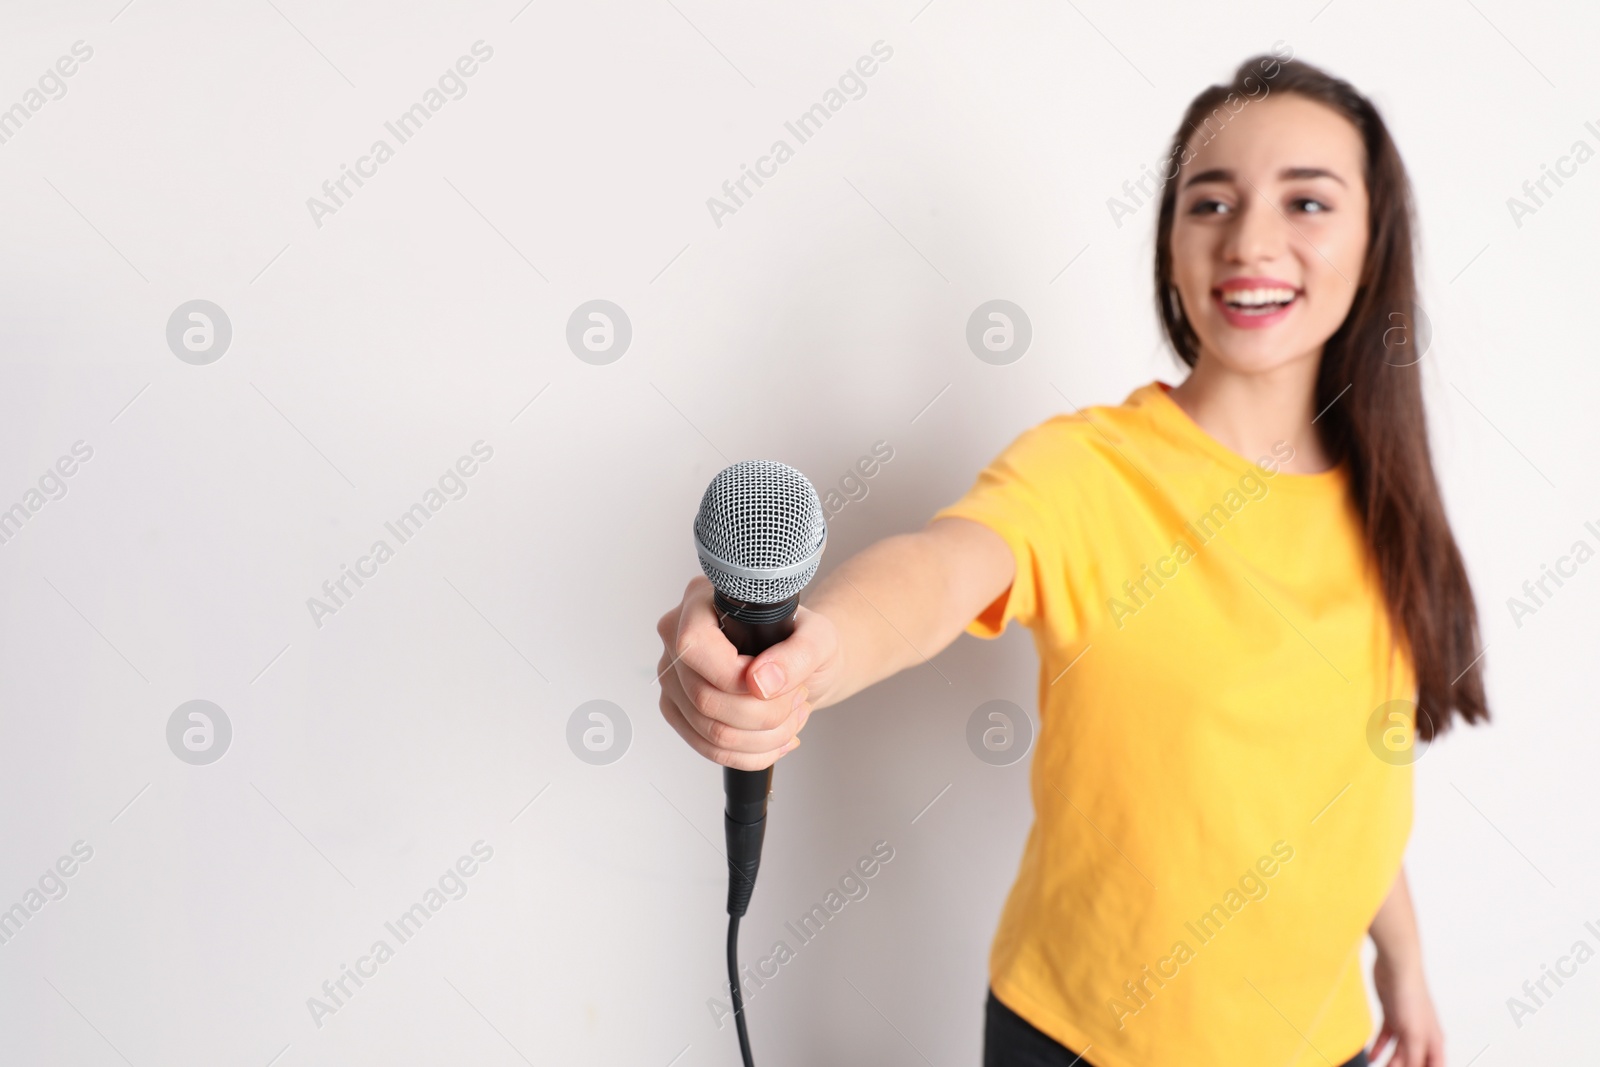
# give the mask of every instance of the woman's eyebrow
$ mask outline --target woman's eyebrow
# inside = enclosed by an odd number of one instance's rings
[[[1224,168],[1214,168],[1190,176],[1183,184],[1183,189],[1198,183],[1211,182],[1231,182],[1234,176],[1232,171]]]
[[[1348,185],[1339,175],[1327,169],[1318,167],[1287,167],[1280,171],[1278,176],[1280,180],[1299,180],[1326,177],[1338,182],[1342,185]],[[1235,177],[1233,171],[1225,168],[1214,168],[1190,176],[1183,184],[1183,189],[1198,183],[1213,182],[1232,182]]]
[[[1289,167],[1280,172],[1279,177],[1284,180],[1294,180],[1325,177],[1336,181],[1343,185],[1347,185],[1340,176],[1329,170],[1317,167]]]

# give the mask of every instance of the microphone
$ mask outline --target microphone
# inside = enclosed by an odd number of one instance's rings
[[[826,539],[826,526],[820,501],[812,485],[800,471],[781,463],[753,459],[732,464],[718,473],[705,491],[693,528],[699,563],[715,589],[713,599],[723,632],[741,654],[754,656],[792,635],[800,591],[817,572]],[[759,865],[771,774],[771,767],[756,772],[724,767],[725,830],[730,866],[728,913],[735,918],[745,915]]]
[[[701,568],[714,586],[713,601],[722,630],[740,654],[754,656],[792,635],[800,591],[815,576],[826,540],[826,524],[817,492],[801,472],[781,463],[753,459],[732,464],[717,474],[705,491],[694,524],[694,539]],[[747,912],[760,862],[772,768],[750,771],[724,767],[725,835],[730,873],[727,908],[730,917],[728,951],[730,986],[740,1043],[746,1067],[751,1065],[736,958],[738,920]]]

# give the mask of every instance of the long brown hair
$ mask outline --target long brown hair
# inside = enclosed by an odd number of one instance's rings
[[[1155,254],[1156,299],[1164,331],[1179,358],[1191,368],[1197,363],[1199,344],[1172,280],[1171,239],[1180,162],[1187,162],[1192,148],[1224,132],[1230,117],[1267,92],[1290,92],[1327,106],[1351,121],[1364,143],[1369,213],[1369,240],[1360,284],[1346,319],[1324,345],[1314,393],[1325,446],[1334,461],[1348,461],[1353,493],[1393,626],[1410,651],[1418,683],[1416,731],[1426,741],[1448,729],[1457,713],[1470,723],[1487,720],[1476,607],[1462,559],[1445,515],[1431,459],[1420,381],[1419,325],[1412,239],[1414,213],[1408,176],[1384,122],[1371,102],[1346,82],[1304,62],[1263,54],[1241,63],[1230,82],[1211,86],[1194,98],[1175,133],[1163,181]]]

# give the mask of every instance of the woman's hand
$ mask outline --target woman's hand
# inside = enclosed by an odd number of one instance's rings
[[[1374,967],[1374,982],[1384,1015],[1382,1026],[1369,1053],[1370,1060],[1376,1064],[1379,1054],[1393,1041],[1394,1052],[1386,1067],[1444,1067],[1444,1036],[1426,985],[1420,962],[1399,963],[1380,951]]]
[[[802,606],[797,610],[794,635],[754,657],[739,654],[718,626],[710,582],[702,575],[690,581],[681,603],[662,615],[656,627],[664,648],[658,667],[661,714],[693,749],[715,763],[742,770],[762,770],[799,745],[798,732],[839,675],[841,656],[837,630],[826,617]]]

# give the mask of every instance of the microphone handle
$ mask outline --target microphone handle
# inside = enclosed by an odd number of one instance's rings
[[[725,811],[725,835],[730,873],[728,912],[733,917],[745,915],[759,868],[772,767],[756,771],[724,767]],[[754,604],[730,598],[717,591],[713,596],[722,631],[740,654],[754,656],[793,635],[799,593],[776,605]]]

